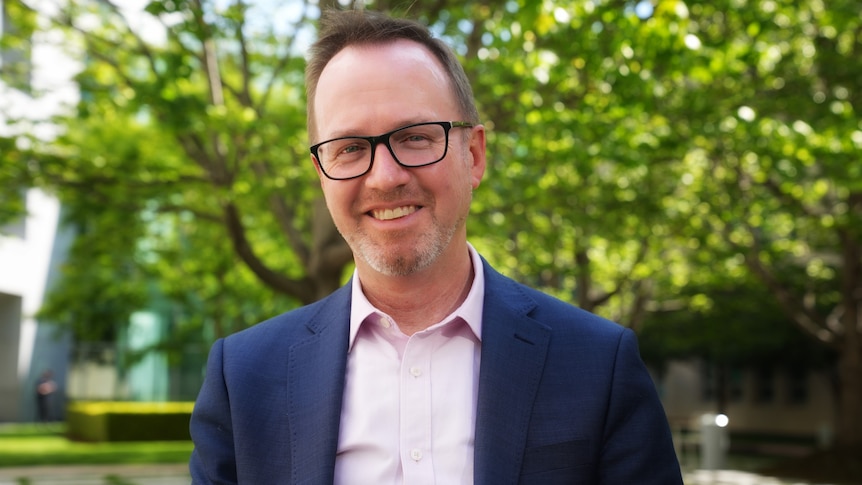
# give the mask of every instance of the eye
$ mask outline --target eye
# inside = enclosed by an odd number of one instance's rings
[[[335,160],[352,160],[362,155],[367,148],[367,142],[361,139],[345,139],[332,142],[331,150],[332,156]]]
[[[411,133],[406,136],[404,140],[406,142],[420,142],[426,140],[427,140],[427,136],[423,134],[413,133]]]
[[[393,140],[396,145],[404,148],[415,149],[424,149],[435,143],[434,136],[426,129],[421,129],[424,127],[416,127],[416,128],[397,133]]]
[[[360,146],[353,144],[355,145],[349,145],[345,147],[341,150],[341,153],[348,154],[356,153],[357,151],[362,150]]]

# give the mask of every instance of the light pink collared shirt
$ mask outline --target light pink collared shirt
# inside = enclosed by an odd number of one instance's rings
[[[463,304],[440,322],[408,338],[390,317],[372,306],[363,293],[357,273],[353,275],[348,358],[335,470],[335,485],[473,484],[473,454],[480,357],[484,278],[481,260],[473,247],[468,245],[475,274],[471,288]]]

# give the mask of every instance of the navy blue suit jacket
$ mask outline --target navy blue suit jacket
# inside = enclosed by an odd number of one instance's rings
[[[474,461],[475,485],[539,484],[672,485],[683,483],[665,415],[652,382],[640,358],[634,334],[627,329],[506,278],[485,264],[485,293]],[[323,300],[282,315],[216,342],[210,352],[205,380],[196,403],[190,426],[195,446],[189,469],[195,484],[332,484],[348,347],[350,288],[349,284]]]

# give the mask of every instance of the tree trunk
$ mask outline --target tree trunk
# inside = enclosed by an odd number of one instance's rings
[[[324,197],[320,197],[314,200],[312,215],[312,244],[309,252],[310,256],[306,264],[306,271],[314,286],[314,290],[310,301],[304,300],[303,303],[307,304],[327,296],[342,285],[345,267],[353,260],[352,252],[347,244],[338,231],[327,208]]]
[[[862,446],[862,334],[862,282],[862,250],[850,231],[841,233],[843,249],[842,299],[843,313],[841,317],[843,336],[841,343],[838,373],[840,388],[838,426],[836,432],[836,445],[841,446]]]
[[[728,366],[726,363],[718,363],[716,366],[716,410],[717,414],[728,414],[729,381],[728,377],[729,373]]]
[[[862,365],[858,345],[853,349],[846,348],[842,351],[838,369],[840,389],[838,408],[839,414],[837,421],[836,440],[836,445],[840,447],[851,446],[862,446]]]

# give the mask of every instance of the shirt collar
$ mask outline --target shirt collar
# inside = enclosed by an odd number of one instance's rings
[[[482,262],[478,253],[471,244],[467,243],[474,274],[472,285],[464,302],[449,315],[438,323],[448,322],[457,317],[465,321],[478,340],[481,341],[481,337],[485,282]],[[359,329],[369,316],[375,314],[386,315],[370,303],[362,291],[358,273],[354,270],[351,286],[352,298],[350,317],[349,349],[351,350]]]

